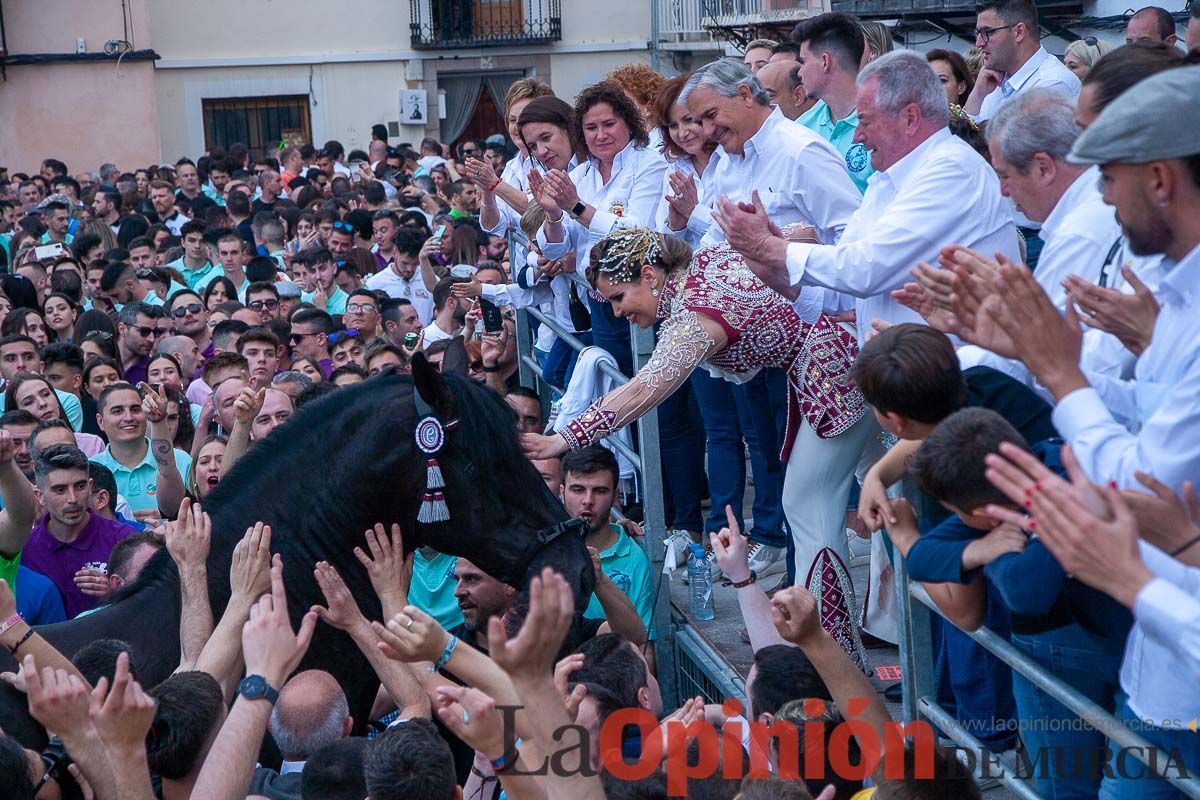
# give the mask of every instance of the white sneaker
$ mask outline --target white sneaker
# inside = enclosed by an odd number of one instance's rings
[[[672,530],[663,538],[667,549],[663,560],[673,564],[676,569],[686,569],[690,547],[693,541],[687,530]]]
[[[849,566],[854,567],[868,564],[870,559],[872,544],[869,539],[864,539],[858,536],[857,532],[850,528],[846,528],[846,534],[850,561]]]
[[[786,549],[767,545],[756,542],[750,542],[748,550],[748,564],[751,571],[755,573],[759,580],[774,575],[786,572]]]

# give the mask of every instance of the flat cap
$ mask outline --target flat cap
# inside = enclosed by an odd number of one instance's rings
[[[1079,136],[1067,157],[1068,161],[1076,164],[1141,163],[1192,156],[1200,153],[1200,66],[1187,66],[1169,69],[1139,82],[1124,92],[1103,109],[1094,122]]]

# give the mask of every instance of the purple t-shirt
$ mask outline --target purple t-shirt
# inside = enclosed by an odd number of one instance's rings
[[[74,574],[85,566],[106,570],[109,556],[115,544],[137,531],[127,525],[104,518],[89,509],[89,521],[72,543],[59,542],[48,530],[48,514],[39,522],[22,552],[22,564],[27,567],[50,578],[62,594],[67,617],[72,618],[99,605],[100,599],[83,594],[74,582]]]
[[[134,364],[125,370],[125,381],[136,387],[139,383],[147,380],[147,372],[150,361],[149,355],[142,357]]]

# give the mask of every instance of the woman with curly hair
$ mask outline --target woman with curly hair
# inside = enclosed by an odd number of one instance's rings
[[[647,129],[651,147],[661,151],[664,143],[663,133],[659,127],[665,121],[657,115],[655,103],[668,81],[664,76],[654,71],[649,65],[642,63],[631,63],[615,69],[606,76],[605,81],[613,83],[620,87],[639,110],[643,123]]]

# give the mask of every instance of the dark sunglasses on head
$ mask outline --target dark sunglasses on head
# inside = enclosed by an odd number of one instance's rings
[[[192,303],[186,305],[175,307],[172,312],[173,316],[178,319],[181,319],[189,314],[195,315],[200,313],[205,309],[200,303]]]
[[[341,341],[349,340],[358,338],[360,333],[358,329],[348,329],[333,333],[328,336],[328,341],[331,346]]]
[[[267,299],[265,300],[258,300],[252,301],[248,304],[249,308],[259,312],[265,308],[268,310],[274,310],[279,307],[280,301],[275,299]]]

